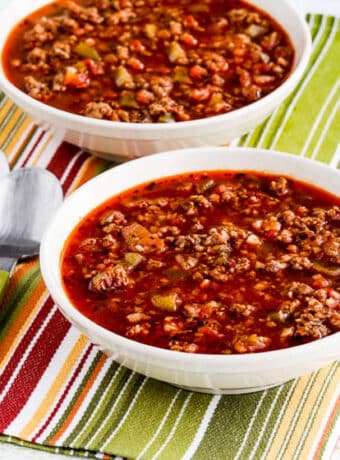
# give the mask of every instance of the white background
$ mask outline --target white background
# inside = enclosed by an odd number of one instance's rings
[[[10,444],[0,444],[0,460],[58,460],[66,460],[72,458],[72,457],[38,451],[38,450],[15,446]],[[340,0],[290,0],[294,3],[304,12],[320,13],[336,15],[340,16]],[[340,460],[340,445],[339,448],[334,454],[331,460]],[[9,0],[0,0],[0,10],[8,4]],[[276,2],[281,0],[272,0]],[[18,1],[26,1],[24,0],[15,0]]]

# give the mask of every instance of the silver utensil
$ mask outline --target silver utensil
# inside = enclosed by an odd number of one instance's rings
[[[63,198],[61,186],[58,180],[52,173],[40,168],[23,168],[14,171],[1,178],[0,183],[0,302],[8,286],[10,276],[19,258],[38,254],[42,235],[49,221],[61,203]]]

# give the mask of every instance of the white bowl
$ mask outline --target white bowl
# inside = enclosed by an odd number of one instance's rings
[[[245,107],[225,114],[198,120],[165,124],[161,123],[148,123],[144,124],[116,122],[105,120],[99,120],[68,113],[54,108],[35,100],[16,88],[7,78],[0,62],[0,85],[7,95],[36,121],[48,128],[61,131],[65,140],[89,150],[98,155],[106,158],[124,160],[167,150],[208,145],[221,145],[249,131],[264,120],[293,90],[301,78],[308,62],[311,46],[310,34],[304,19],[290,0],[251,0],[250,3],[266,11],[279,22],[288,33],[296,51],[294,67],[290,75],[282,85],[265,97]],[[0,49],[2,49],[10,31],[20,20],[49,1],[43,0],[12,0],[8,8],[0,14]]]
[[[225,169],[238,170],[263,171],[287,175],[315,185],[339,196],[340,186],[340,172],[317,162],[286,154],[263,150],[216,147],[210,147],[167,152],[131,161],[105,172],[87,183],[70,196],[58,211],[42,241],[40,257],[42,274],[48,288],[54,300],[66,317],[83,333],[107,354],[131,369],[151,377],[192,390],[213,393],[243,393],[257,391],[274,386],[322,367],[340,357],[340,332],[313,342],[286,349],[245,355],[216,355],[190,354],[158,348],[135,342],[111,332],[94,323],[83,315],[72,305],[63,288],[60,271],[60,258],[66,240],[73,229],[86,214],[113,195],[138,184],[161,177],[192,171]]]

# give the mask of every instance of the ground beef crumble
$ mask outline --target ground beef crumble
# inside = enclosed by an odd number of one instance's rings
[[[340,211],[338,198],[289,178],[246,173],[202,172],[156,181],[126,192],[102,205],[80,224],[68,243],[63,260],[63,279],[70,298],[81,311],[104,326],[131,339],[174,350],[193,353],[251,353],[294,346],[324,337],[340,331]]]
[[[198,4],[192,0],[181,2],[170,0],[143,0],[125,1],[84,0],[66,1],[58,0],[29,15],[15,28],[6,44],[4,64],[8,78],[19,88],[34,98],[52,106],[88,117],[114,121],[143,123],[156,122],[164,123],[185,121],[218,115],[247,105],[269,94],[284,82],[290,74],[294,60],[294,50],[288,36],[272,18],[249,4],[238,0],[203,0]],[[271,184],[274,194],[279,197],[285,194],[285,181]]]

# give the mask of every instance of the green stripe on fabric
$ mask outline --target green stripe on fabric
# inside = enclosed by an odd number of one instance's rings
[[[101,418],[105,416],[105,407],[109,407],[112,405],[115,398],[115,391],[118,392],[124,378],[123,368],[117,362],[112,362],[112,363],[105,374],[87,407],[80,421],[74,428],[70,435],[65,440],[65,445],[76,446],[83,446],[86,442],[87,439],[91,438],[100,423]],[[100,408],[102,408],[102,412],[100,414]]]
[[[18,152],[14,161],[11,165],[11,169],[12,168],[17,164],[20,159],[21,156],[23,155],[29,144],[40,128],[33,124],[26,136]]]
[[[195,460],[205,460],[210,457],[216,460],[234,460],[237,454],[241,455],[240,460],[247,459],[252,452],[252,448],[256,441],[259,433],[260,433],[269,411],[278,392],[282,393],[277,401],[267,422],[270,428],[274,427],[277,417],[280,412],[282,402],[286,397],[295,381],[291,381],[283,385],[263,392],[252,393],[240,395],[229,395],[225,396],[221,399],[219,404],[201,443],[194,456]],[[265,445],[271,432],[269,428],[260,444],[261,449]],[[245,435],[249,429],[251,427],[246,444],[243,444]],[[220,446],[228,445],[228,451],[221,451]],[[256,418],[253,417],[256,412]]]
[[[151,453],[156,448],[158,451],[159,445],[167,436],[173,425],[176,421],[179,412],[188,394],[184,391],[178,394],[178,390],[174,387],[148,378],[130,410],[125,421],[119,429],[114,433],[110,435],[105,446],[105,450],[111,452],[116,452],[123,456],[128,456],[137,457],[152,438],[166,413],[169,406],[176,396],[176,399],[173,405],[173,409],[168,415],[168,420],[163,429],[158,435],[156,440],[150,447],[142,458],[151,458]]]
[[[272,443],[276,436],[281,425],[281,421],[285,411],[287,407],[299,381],[299,379],[295,379],[291,381],[289,386],[283,385],[279,386],[282,390],[282,391],[278,400],[278,405],[273,410],[271,414],[268,414],[270,418],[269,420],[270,430],[268,438],[266,435],[267,430],[264,433],[266,437],[265,443],[262,436],[259,440],[256,452],[259,456],[260,454],[262,460],[266,459],[269,460],[268,453],[272,447]]]
[[[85,445],[87,449],[90,449],[102,451],[113,430],[116,428],[120,421],[127,411],[137,392],[142,386],[146,379],[143,375],[123,369],[127,372],[125,377],[129,376],[125,383],[126,384],[119,392],[115,392],[114,397],[118,395],[112,409],[106,407],[105,414],[101,419],[100,430],[97,429],[93,437],[87,441]]]
[[[337,96],[336,104],[333,108],[327,121],[331,123],[327,127],[324,137],[321,137],[322,133],[320,133],[320,137],[314,151],[313,150],[312,155],[316,160],[328,163],[330,162],[332,158],[334,153],[337,149],[339,145],[340,121],[340,90]]]
[[[307,70],[295,90],[278,109],[277,114],[271,124],[269,125],[268,134],[262,142],[260,147],[267,148],[272,148],[294,153],[298,153],[304,146],[305,136],[309,134],[310,125],[306,111],[306,107],[301,101],[308,90],[309,81],[312,75],[317,71],[319,58],[330,38],[332,30],[329,23],[334,24],[334,18],[329,18],[323,17],[319,25],[318,30],[313,43],[313,49]],[[277,145],[282,135],[287,144],[288,145]],[[314,99],[309,97],[308,100],[312,102]]]
[[[336,83],[338,79],[340,71],[340,30],[333,36],[335,30],[338,22],[334,21],[328,23],[327,32],[327,39],[320,50],[320,56],[323,56],[318,68],[322,65],[323,70],[314,72],[296,104],[295,108],[290,114],[289,118],[284,125],[284,129],[280,134],[279,138],[274,141],[270,146],[277,150],[299,152],[303,150],[305,142],[310,132],[314,125],[315,120],[329,93]]]
[[[145,450],[142,459],[160,458],[166,460],[175,460],[181,458],[191,444],[211,399],[211,396],[181,390],[157,381],[150,379],[146,383],[131,409],[127,418],[105,447],[110,452],[118,452],[121,456],[129,455],[136,456]],[[161,429],[157,430],[166,414],[167,418]],[[167,411],[171,405],[171,410]]]
[[[25,305],[28,299],[41,279],[39,262],[38,261],[33,266],[18,282],[15,289],[11,294],[7,300],[2,306],[0,312],[0,322],[1,326],[0,335],[0,343],[6,335],[8,330],[15,321],[21,310]]]
[[[3,143],[1,147],[4,151],[5,150],[12,140],[16,134],[20,129],[22,125],[27,118],[24,113],[21,113],[15,125],[9,134],[6,139]]]
[[[58,417],[58,422],[50,432],[49,430],[49,435],[44,439],[44,443],[48,444],[55,435],[59,432],[75,405],[82,391],[84,386],[86,385],[90,378],[102,355],[102,353],[98,351],[94,358],[92,359],[91,364],[89,368],[83,378],[79,383],[77,388],[72,387],[72,391],[74,395],[65,410],[63,414]]]
[[[105,395],[98,406],[98,401],[92,417],[88,421],[84,431],[74,440],[73,445],[76,447],[85,447],[90,449],[99,450],[106,441],[109,435],[118,423],[121,417],[123,416],[133,397],[144,377],[138,374],[133,373],[128,369],[120,366],[112,381],[105,392]]]

